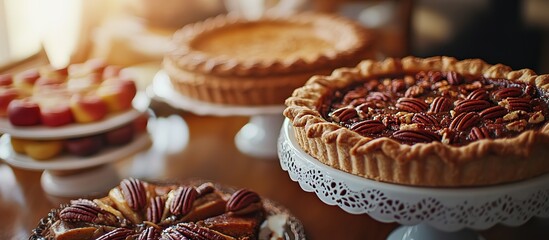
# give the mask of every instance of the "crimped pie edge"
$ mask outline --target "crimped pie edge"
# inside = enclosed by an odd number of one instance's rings
[[[203,101],[219,104],[228,104],[253,106],[262,105],[282,105],[287,98],[291,95],[293,90],[303,85],[311,76],[316,75],[328,74],[332,71],[328,69],[319,69],[318,71],[276,76],[264,76],[260,78],[250,77],[217,76],[194,72],[179,68],[170,61],[165,61],[163,67],[170,75],[170,80],[174,88],[180,93],[186,96]]]
[[[367,30],[354,21],[335,15],[306,12],[288,16],[273,16],[268,14],[257,20],[249,21],[235,14],[221,15],[188,25],[177,31],[173,36],[174,50],[167,53],[164,61],[171,61],[180,68],[202,73],[224,76],[259,76],[281,74],[290,74],[298,72],[314,71],[319,68],[330,68],[336,62],[344,62],[353,61],[357,55],[363,55],[370,50],[373,40],[373,35]],[[242,61],[226,56],[211,56],[206,53],[192,49],[191,44],[196,38],[225,27],[248,23],[255,22],[268,21],[272,22],[281,21],[289,23],[316,25],[318,21],[322,22],[322,29],[326,31],[344,31],[352,38],[346,48],[342,50],[322,53],[313,61],[309,61],[299,58],[289,60],[278,59],[271,61]]]
[[[416,72],[424,70],[455,71],[464,75],[481,75],[491,78],[505,78],[509,80],[533,84],[542,89],[549,91],[549,75],[537,75],[529,69],[513,71],[507,66],[500,64],[490,65],[479,59],[470,59],[459,61],[451,57],[440,56],[428,58],[407,57],[402,59],[389,58],[383,61],[365,60],[353,68],[341,68],[336,70],[329,76],[314,76],[303,87],[296,89],[291,97],[287,99],[284,114],[291,121],[300,146],[308,153],[322,162],[335,168],[364,177],[381,181],[422,186],[469,186],[486,185],[521,180],[549,172],[549,161],[544,161],[549,152],[546,148],[549,144],[549,122],[536,131],[528,130],[513,138],[479,140],[464,146],[458,147],[436,142],[406,145],[388,138],[371,139],[333,123],[328,122],[322,118],[319,112],[315,110],[318,102],[333,89],[347,86],[351,83],[366,78],[401,72]]]

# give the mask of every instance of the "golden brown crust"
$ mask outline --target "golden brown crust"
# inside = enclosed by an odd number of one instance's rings
[[[176,49],[165,56],[163,65],[174,86],[180,93],[202,101],[218,103],[244,105],[257,105],[282,104],[295,88],[302,86],[307,79],[316,74],[328,74],[333,69],[345,66],[354,66],[361,60],[372,56],[371,44],[372,40],[371,34],[356,23],[336,16],[311,13],[304,13],[285,17],[266,16],[254,22],[240,18],[234,15],[224,15],[186,26],[174,34],[173,41]],[[233,31],[244,29],[251,23],[256,24],[269,24],[276,23],[291,24],[312,29],[318,34],[317,38],[329,38],[333,47],[326,50],[319,50],[311,60],[303,57],[283,58],[265,58],[246,60],[233,56],[215,53],[210,53],[195,46],[197,42],[214,37],[225,29],[229,28]],[[269,48],[269,42],[266,38],[264,48]],[[288,38],[288,43],[294,41]]]
[[[174,88],[180,93],[191,98],[214,103],[223,104],[248,105],[259,105],[282,104],[287,97],[291,95],[293,89],[300,87],[310,76],[320,74],[329,74],[330,70],[326,69],[317,71],[297,74],[276,76],[268,76],[260,77],[261,81],[253,77],[219,76],[194,72],[181,69],[167,61],[164,61],[164,70],[171,73],[170,79]]]
[[[329,76],[316,76],[310,79],[305,86],[294,91],[293,95],[286,100],[287,107],[283,114],[291,121],[300,146],[307,152],[322,162],[338,169],[368,178],[387,182],[426,186],[472,186],[494,184],[520,180],[549,172],[549,162],[545,159],[549,151],[549,123],[536,131],[531,130],[521,133],[518,137],[492,140],[488,139],[476,141],[464,146],[458,147],[436,142],[406,145],[388,138],[373,139],[362,136],[355,132],[323,119],[315,109],[319,102],[334,89],[343,87],[362,79],[388,74],[409,73],[432,70],[439,71],[455,71],[463,75],[485,76],[491,78],[506,78],[512,81],[531,83],[544,90],[549,90],[549,75],[536,75],[532,70],[526,69],[513,71],[508,67],[500,64],[490,65],[479,59],[472,59],[460,61],[450,57],[435,57],[423,59],[412,57],[400,59],[387,59],[383,61],[365,60],[354,68],[337,69]]]

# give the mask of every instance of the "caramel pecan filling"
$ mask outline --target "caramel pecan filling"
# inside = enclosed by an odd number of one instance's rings
[[[386,77],[375,79],[368,79],[350,88],[335,90],[330,99],[326,98],[319,110],[327,120],[348,128],[364,136],[373,138],[388,137],[406,144],[437,141],[454,145],[464,145],[480,139],[513,137],[527,130],[538,129],[546,123],[549,112],[548,108],[549,94],[533,85],[513,82],[505,79],[495,79],[461,75],[455,72],[447,72],[429,71],[410,75]]]
[[[113,188],[107,197],[92,200],[84,199],[73,200],[59,211],[52,213],[48,217],[51,225],[39,230],[44,237],[39,239],[67,239],[73,237],[80,239],[112,240],[119,239],[134,239],[138,240],[159,239],[250,239],[244,233],[228,231],[236,226],[252,233],[258,231],[251,221],[253,217],[263,221],[264,211],[262,199],[257,193],[246,189],[241,189],[231,194],[223,192],[212,183],[207,182],[198,186],[154,185],[137,179],[129,178],[122,181],[118,187]],[[210,229],[215,223],[217,218],[221,219],[217,230]],[[225,234],[220,231],[226,231],[239,236],[233,237]],[[82,232],[93,230],[90,236]],[[209,220],[209,225],[203,222]]]

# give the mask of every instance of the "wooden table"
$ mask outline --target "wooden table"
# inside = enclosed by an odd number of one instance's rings
[[[186,146],[172,142],[170,148],[161,146],[162,141],[157,141],[156,145],[133,157],[116,162],[116,166],[123,178],[136,173],[137,169],[141,169],[141,174],[148,174],[147,178],[157,180],[179,180],[193,178],[208,179],[239,187],[251,188],[264,196],[282,204],[301,220],[305,228],[308,239],[385,239],[398,224],[377,222],[367,215],[350,215],[337,207],[325,205],[312,193],[304,192],[280,167],[278,159],[255,159],[239,152],[234,143],[234,136],[249,119],[242,117],[205,117],[177,111],[161,103],[156,103],[152,105],[160,119],[179,121],[183,118],[189,129],[189,137]],[[40,185],[40,172],[14,168],[0,162],[0,239],[26,239],[39,220],[47,214],[49,210],[67,199],[52,198],[46,195]],[[549,234],[549,222],[535,219],[520,227],[515,228],[500,226],[480,232],[487,239],[546,239]],[[174,136],[181,133],[170,131],[174,127],[166,124],[159,126]],[[155,131],[156,136],[163,131]]]

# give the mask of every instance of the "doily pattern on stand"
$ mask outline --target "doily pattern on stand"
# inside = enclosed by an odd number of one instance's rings
[[[534,216],[543,217],[549,217],[549,174],[525,181],[501,185],[484,187],[451,189],[447,188],[425,188],[384,183],[366,179],[335,169],[321,163],[303,151],[298,144],[287,119],[282,128],[278,143],[278,152],[282,169],[288,172],[291,179],[299,183],[302,189],[308,192],[313,192],[325,203],[329,205],[336,205],[347,212],[354,214],[361,214],[366,213],[379,222],[395,222],[406,225],[414,225],[424,223],[444,231],[456,231],[464,228],[468,228],[480,230],[489,228],[499,223],[511,226],[520,226]]]

